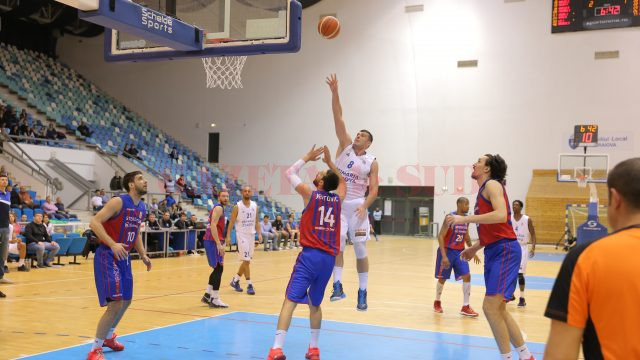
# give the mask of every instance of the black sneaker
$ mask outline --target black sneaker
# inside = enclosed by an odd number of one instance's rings
[[[7,296],[2,292],[0,290],[0,298],[4,298]]]
[[[520,308],[522,308],[526,307],[526,305],[525,298],[521,297],[519,298],[519,302],[517,306]]]
[[[4,268],[4,273],[9,273],[10,272],[8,266],[5,265]]]
[[[210,304],[210,299],[211,301],[210,294],[208,293],[204,293],[203,297],[201,298],[201,302],[208,305]]]
[[[22,265],[18,267],[18,271],[28,272],[29,270],[24,263],[23,265]]]

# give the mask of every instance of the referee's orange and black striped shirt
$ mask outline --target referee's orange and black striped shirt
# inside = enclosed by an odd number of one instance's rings
[[[600,240],[578,246],[568,253],[562,265],[552,290],[545,314],[549,318],[564,322],[571,326],[584,329],[583,340],[583,351],[586,359],[640,359],[640,224],[622,229]]]

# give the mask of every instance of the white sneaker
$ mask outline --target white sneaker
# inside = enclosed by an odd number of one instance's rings
[[[212,298],[210,302],[210,307],[217,308],[228,308],[229,306],[223,302],[218,298]]]
[[[0,280],[0,284],[14,284],[14,282],[8,279],[4,278],[3,278],[1,279]]]

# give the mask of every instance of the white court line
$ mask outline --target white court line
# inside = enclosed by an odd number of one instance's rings
[[[224,315],[236,313],[239,311],[232,311],[232,312],[210,316],[204,316],[200,318],[177,323],[163,326],[156,327],[149,329],[135,332],[124,335],[119,335],[119,337],[122,337],[146,332],[156,330],[173,326],[180,325],[196,321],[199,321],[208,318],[212,318]],[[73,345],[56,349],[34,354],[26,355],[22,356],[16,359],[23,359],[21,358],[36,356],[54,352],[80,346],[93,341],[92,341],[82,343],[77,345]]]

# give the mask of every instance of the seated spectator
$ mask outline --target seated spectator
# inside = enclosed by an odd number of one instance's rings
[[[35,251],[38,263],[38,267],[52,267],[52,262],[60,248],[58,244],[54,241],[51,238],[42,222],[43,218],[43,215],[38,213],[34,215],[34,220],[25,227],[24,235],[26,239],[27,247],[27,251]],[[47,258],[44,260],[44,255],[45,250],[49,251]]]
[[[212,189],[211,189],[212,194],[212,198],[216,199],[217,201],[218,197],[218,190],[216,186],[217,185],[212,185]]]
[[[277,241],[278,237],[277,233],[269,221],[269,217],[265,215],[262,222],[260,223],[261,227],[261,232],[264,244],[264,251],[268,251],[271,250],[276,251],[278,250]],[[271,247],[269,250],[268,243],[271,242]]]
[[[164,213],[169,211],[170,209],[171,208],[167,207],[167,202],[166,198],[164,199],[158,203],[158,213],[160,214],[164,214]]]
[[[170,210],[170,217],[172,221],[174,221],[178,219],[180,214],[180,212],[177,204],[173,204],[173,205]]]
[[[288,221],[286,225],[286,230],[291,240],[292,244],[295,244],[296,249],[299,245],[298,244],[300,239],[300,235],[299,224],[295,221],[293,212],[292,214],[291,212],[288,217]],[[297,237],[297,242],[296,239],[296,235]]]
[[[130,146],[127,142],[124,147],[123,152],[122,151],[123,156],[128,157],[130,156],[129,149]]]
[[[177,152],[177,148],[174,146],[169,156],[170,156],[170,158],[177,161],[179,158],[179,156]]]
[[[56,133],[56,139],[59,140],[66,140],[67,138],[66,134],[64,132],[58,131]]]
[[[13,254],[19,256],[18,271],[29,271],[25,264],[26,253],[27,247],[17,235],[20,233],[21,225],[16,222],[16,218],[14,213],[9,213],[9,219],[10,237],[8,249],[8,254]],[[5,258],[5,265],[7,262]]]
[[[200,198],[200,194],[199,196],[196,192],[196,185],[195,183],[191,183],[191,185],[186,185],[185,191],[187,198],[191,199]]]
[[[28,192],[26,188],[22,187],[21,186],[19,195],[22,203],[22,208],[28,208],[33,209],[38,207],[34,204],[34,203],[29,192]]]
[[[91,137],[93,133],[89,128],[86,122],[84,121],[82,121],[80,125],[77,127],[77,131],[84,137]]]
[[[180,175],[178,179],[177,179],[175,183],[177,192],[180,193],[185,192],[186,182],[183,175]]]
[[[45,213],[43,216],[42,224],[46,227],[47,231],[48,234],[51,235],[54,233],[54,228],[53,224],[50,223],[50,217]]]
[[[176,201],[173,196],[173,193],[168,193],[170,194],[167,194],[165,199],[166,201],[166,205],[168,208],[172,208],[176,203]]]
[[[122,177],[118,171],[116,171],[114,176],[110,181],[110,190],[118,192],[123,190],[122,183]]]
[[[53,123],[49,123],[49,125],[47,129],[45,134],[45,138],[51,140],[56,140],[57,138],[57,129],[56,131],[55,126]]]
[[[149,206],[149,213],[157,213],[159,209],[159,207],[156,198],[152,198],[151,200],[151,204]]]
[[[6,127],[11,128],[17,125],[18,125],[19,121],[16,113],[16,109],[9,105],[7,106],[6,106],[3,119],[5,122]]]
[[[96,212],[102,209],[104,205],[103,200],[100,194],[100,190],[96,190],[94,195],[91,199],[91,204],[94,212]]]
[[[106,194],[105,190],[103,189],[100,190],[100,195],[102,199],[102,203],[105,204],[111,199],[111,196]]]
[[[15,236],[20,235],[21,235],[22,231],[23,231],[23,227],[17,220],[15,213],[11,212],[9,216],[10,216],[10,224],[14,225],[13,226],[13,231]],[[11,222],[11,217],[13,217],[13,222]]]
[[[170,175],[165,178],[165,182],[164,187],[165,185],[165,191],[169,194],[173,194],[175,191],[175,182],[171,176]]]
[[[57,206],[51,202],[51,197],[47,196],[41,207],[45,214],[47,214],[49,218],[54,218],[59,220],[69,218],[63,213],[59,213],[58,210]]]
[[[147,249],[151,251],[159,251],[161,250],[159,245],[161,240],[163,239],[163,233],[152,233],[154,232],[146,234],[147,238]],[[146,231],[154,231],[161,230],[160,223],[157,221],[155,213],[149,213],[148,219],[146,222],[146,228],[145,226]]]
[[[31,128],[29,126],[26,118],[22,119],[21,118],[20,123],[18,129],[18,135],[21,136],[27,136],[27,134]]]
[[[179,217],[175,222],[173,226],[177,229],[182,230],[186,230],[188,229],[190,224],[185,213],[183,212],[179,214]]]
[[[170,213],[168,212],[164,212],[163,215],[162,220],[161,218],[160,225],[161,227],[166,229],[169,228],[169,229],[173,227],[173,223],[170,218]]]
[[[71,214],[66,210],[63,202],[62,201],[61,197],[57,197],[56,200],[55,206],[58,208],[58,212],[57,213],[62,215],[66,217],[67,218],[76,218],[77,220],[77,215],[73,214]]]
[[[21,217],[20,222],[24,224],[27,224],[28,222],[28,218],[26,214],[22,214]],[[24,228],[23,227],[22,232],[24,232]]]
[[[13,124],[15,125],[9,126],[7,127],[11,130],[9,130],[9,135],[13,137],[14,136],[19,136],[19,127],[17,124]],[[13,140],[16,141],[16,139]]]
[[[276,215],[276,219],[272,224],[272,225],[278,235],[278,241],[280,249],[291,248],[290,246],[288,247],[289,234],[288,233],[284,231],[284,225],[282,221],[282,217],[280,215]]]
[[[17,185],[16,187],[12,189],[10,185],[8,186],[7,187],[7,191],[10,191],[11,197],[10,202],[11,200],[11,208],[15,208],[22,209],[22,203],[21,199],[19,195],[19,188]]]

